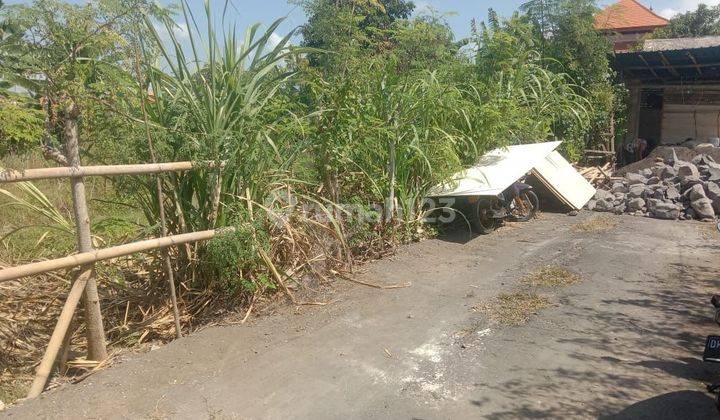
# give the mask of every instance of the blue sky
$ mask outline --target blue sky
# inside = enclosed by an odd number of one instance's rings
[[[459,39],[469,34],[471,19],[485,20],[488,8],[493,8],[502,15],[507,16],[517,9],[524,0],[414,0],[419,10],[432,7],[442,13],[447,13],[447,20]],[[240,29],[256,22],[261,22],[267,24],[279,17],[287,15],[287,20],[277,32],[282,35],[294,27],[302,24],[306,20],[302,10],[284,0],[233,0],[238,12],[233,12],[232,17]],[[664,16],[669,17],[676,13],[694,9],[700,2],[712,5],[720,4],[720,0],[639,0],[644,4]],[[202,9],[203,0],[189,0],[199,14]],[[210,0],[216,9],[222,8],[224,0]],[[6,4],[29,3],[29,0],[7,0]],[[601,4],[613,3],[613,0],[600,0]],[[83,3],[83,0],[70,0],[75,3]],[[161,0],[166,4],[171,1]]]

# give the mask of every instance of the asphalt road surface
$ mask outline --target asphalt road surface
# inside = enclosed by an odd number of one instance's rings
[[[123,418],[358,419],[377,418],[426,419],[607,418],[616,419],[715,418],[714,400],[704,391],[704,383],[720,378],[720,368],[700,362],[706,334],[720,334],[720,330],[712,321],[709,297],[720,288],[720,240],[712,224],[688,221],[675,222],[625,216],[611,216],[617,225],[606,231],[584,232],[572,227],[598,215],[583,213],[576,217],[548,213],[529,223],[509,226],[489,236],[470,238],[462,233],[405,247],[393,258],[369,264],[359,277],[368,282],[390,284],[412,282],[412,287],[381,290],[340,281],[330,306],[289,308],[243,325],[210,328],[148,353],[131,356],[80,383],[47,392],[36,400],[12,407],[0,415],[12,418]],[[552,305],[538,311],[526,324],[510,327],[490,320],[482,309],[500,293],[535,292],[547,298]],[[544,264],[566,267],[581,275],[583,282],[566,287],[543,287],[531,290],[520,279]]]

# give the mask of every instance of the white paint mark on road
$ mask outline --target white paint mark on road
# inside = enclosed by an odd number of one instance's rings
[[[442,351],[441,347],[437,344],[433,342],[429,342],[409,352],[410,353],[424,358],[429,361],[433,363],[438,363],[442,362]]]
[[[371,365],[363,364],[362,367],[368,374],[371,378],[374,384],[381,384],[379,383],[388,384],[388,376],[386,372]]]
[[[483,337],[490,335],[492,331],[490,328],[488,328],[477,332],[478,336]]]

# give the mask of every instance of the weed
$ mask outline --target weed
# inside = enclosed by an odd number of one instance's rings
[[[516,292],[514,293],[505,293],[500,295],[487,304],[473,308],[485,314],[494,322],[504,325],[514,326],[521,325],[527,322],[533,314],[537,313],[539,310],[550,306],[550,302],[546,297],[533,293]]]
[[[258,250],[263,250],[267,253],[270,248],[270,240],[266,230],[258,221],[251,221],[245,212],[238,211],[233,224],[235,228],[234,232],[217,236],[208,243],[206,249],[206,258],[210,265],[216,272],[218,277],[228,293],[233,294],[238,291],[253,293],[260,286],[274,288],[273,284],[266,275],[256,275],[257,271],[265,265]]]
[[[717,240],[720,236],[719,232],[715,223],[710,224],[708,223],[704,223],[697,227],[698,234],[702,239],[711,240]]]
[[[30,378],[17,378],[10,374],[0,374],[0,402],[7,404],[15,401],[21,398],[25,397],[30,383]]]
[[[599,232],[611,230],[617,226],[618,222],[614,219],[608,216],[597,216],[576,224],[572,226],[572,230],[576,232],[589,233]]]
[[[548,287],[567,286],[576,284],[582,281],[580,276],[562,267],[549,265],[537,269],[522,279],[522,283],[527,285],[536,287],[539,286]]]

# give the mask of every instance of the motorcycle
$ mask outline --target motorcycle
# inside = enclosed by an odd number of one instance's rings
[[[467,204],[470,224],[475,232],[482,234],[488,234],[494,231],[506,220],[525,222],[533,218],[539,210],[539,200],[532,187],[521,180],[514,183],[504,191],[496,197],[476,197],[469,199]]]
[[[711,335],[707,337],[705,348],[703,354],[703,361],[711,363],[720,363],[720,336]],[[718,411],[720,412],[720,380],[707,386],[707,391],[715,395],[715,404]],[[711,303],[715,310],[714,319],[715,323],[720,327],[720,295],[714,295],[711,299]],[[716,225],[719,232],[720,230],[720,222]]]
[[[703,362],[720,363],[720,336],[711,335],[707,337],[705,348],[703,355]],[[714,382],[714,383],[707,385],[707,391],[715,395],[715,403],[718,410],[720,413],[720,382]],[[715,309],[715,322],[720,326],[720,296],[714,295],[711,300],[711,302]]]

